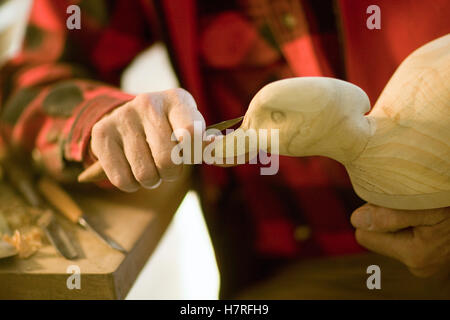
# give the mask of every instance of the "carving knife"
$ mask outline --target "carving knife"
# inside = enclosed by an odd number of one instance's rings
[[[99,162],[98,161],[93,164],[84,170],[78,177],[78,181],[82,183],[95,182],[103,180],[107,178]],[[245,117],[243,116],[237,118],[231,119],[214,124],[207,127],[205,129],[216,129],[220,131],[224,130],[233,126],[239,123]]]
[[[93,233],[105,243],[112,248],[126,254],[127,252],[123,247],[111,238],[94,227],[78,205],[72,198],[58,183],[47,177],[41,177],[37,185],[39,190],[46,200],[62,213],[67,218],[72,222],[79,225],[85,229],[90,231]]]
[[[17,161],[10,159],[2,159],[2,163],[5,169],[5,172],[11,183],[22,195],[28,203],[33,207],[46,210],[45,219],[40,219],[39,225],[44,231],[49,241],[62,256],[69,260],[77,259],[78,255],[77,250],[66,232],[58,223],[55,219],[54,213],[45,203],[33,186],[31,175],[23,166],[19,165]]]

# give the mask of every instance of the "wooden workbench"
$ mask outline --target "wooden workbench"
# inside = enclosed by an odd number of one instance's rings
[[[154,250],[177,208],[189,188],[185,177],[176,182],[164,183],[156,190],[142,190],[134,194],[129,194],[113,191],[101,191],[95,189],[71,191],[71,193],[95,224],[119,243],[128,251],[127,256],[110,248],[91,233],[71,224],[67,219],[58,217],[59,221],[79,245],[81,254],[79,259],[72,261],[67,260],[60,256],[51,245],[46,245],[30,258],[22,259],[15,257],[0,260],[0,299],[124,299],[142,268]],[[79,266],[81,273],[81,289],[68,289],[66,283],[68,277],[67,268],[71,265]]]

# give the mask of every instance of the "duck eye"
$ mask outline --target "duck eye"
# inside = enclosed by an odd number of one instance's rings
[[[284,121],[286,116],[285,115],[283,112],[279,111],[273,111],[271,114],[271,116],[272,120],[276,123],[280,123]]]

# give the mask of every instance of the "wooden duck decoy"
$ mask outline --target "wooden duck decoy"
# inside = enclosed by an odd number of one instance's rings
[[[216,148],[223,148],[226,156],[239,156],[236,147],[230,147],[237,137],[248,129],[279,129],[279,154],[289,156],[325,156],[335,159],[345,166],[355,190],[360,197],[370,203],[394,209],[424,209],[450,206],[450,35],[446,35],[423,46],[408,56],[393,75],[370,113],[365,115],[370,109],[370,102],[364,91],[351,83],[331,78],[315,77],[294,78],[277,81],[267,85],[258,92],[251,102],[240,129],[216,141]],[[269,142],[268,152],[272,149]]]

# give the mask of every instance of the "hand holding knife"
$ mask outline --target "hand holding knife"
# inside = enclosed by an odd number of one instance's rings
[[[103,180],[107,178],[99,162],[98,161],[93,164],[84,170],[78,177],[78,181],[82,183],[95,182]],[[231,127],[235,125],[241,121],[244,117],[242,116],[237,118],[231,119],[214,124],[207,127],[205,129],[216,129],[221,131]]]

